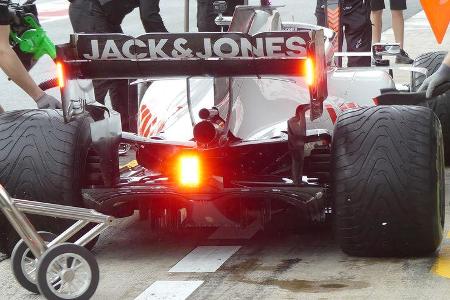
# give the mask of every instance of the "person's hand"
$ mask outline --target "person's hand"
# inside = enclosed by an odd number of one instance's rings
[[[45,93],[37,99],[36,100],[37,105],[39,109],[61,109],[62,107],[61,102],[52,96]]]
[[[426,96],[427,98],[431,98],[434,91],[436,87],[445,82],[450,81],[450,66],[447,66],[449,65],[443,63],[436,72],[429,77],[425,79],[425,80],[418,90],[418,92],[420,92],[426,90]]]

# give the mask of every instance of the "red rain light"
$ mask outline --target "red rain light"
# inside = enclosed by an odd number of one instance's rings
[[[64,88],[65,84],[65,75],[63,65],[61,62],[57,62],[56,66],[57,72],[58,85],[60,88]]]
[[[305,75],[306,82],[308,86],[312,86],[314,84],[315,80],[315,76],[314,63],[312,59],[308,57],[306,60],[305,68],[306,68],[305,72],[306,76]]]
[[[178,158],[177,167],[177,171],[178,181],[181,186],[186,187],[197,187],[200,185],[201,177],[201,165],[199,156],[194,154],[183,154]]]

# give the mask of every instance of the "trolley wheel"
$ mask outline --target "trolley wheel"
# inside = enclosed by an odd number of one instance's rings
[[[97,289],[99,281],[99,270],[97,262],[93,254],[83,247],[69,243],[62,243],[51,248],[46,251],[39,261],[37,271],[37,285],[41,294],[47,299],[51,300],[68,299],[90,299]]]
[[[38,294],[39,292],[38,288],[36,284],[36,272],[38,261],[28,247],[24,240],[20,240],[16,245],[13,250],[11,257],[12,271],[16,279],[22,287],[33,293]],[[49,232],[42,231],[38,232],[45,242],[48,243],[55,239],[58,236]]]

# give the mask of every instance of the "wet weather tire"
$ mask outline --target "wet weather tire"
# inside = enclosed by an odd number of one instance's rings
[[[91,143],[89,125],[92,120],[89,116],[83,116],[69,123],[65,123],[61,111],[53,110],[22,110],[0,114],[0,182],[12,197],[23,199],[73,206],[82,206],[81,187],[87,152]],[[0,213],[0,252],[10,254],[19,238],[4,216]],[[41,230],[58,233],[66,229],[73,222],[60,219],[37,216],[30,216],[30,220],[37,230]]]
[[[413,92],[417,91],[427,77],[435,73],[440,66],[447,53],[448,52],[442,51],[436,52],[430,52],[419,55],[413,62],[413,67],[419,67],[427,69],[427,75],[422,74],[417,72],[411,72],[411,91]]]
[[[420,256],[432,253],[438,248],[442,239],[445,211],[444,169],[442,135],[439,120],[429,108],[410,106],[377,106],[348,111],[342,114],[337,121],[334,133],[332,149],[332,197],[334,201],[337,239],[343,251],[349,255],[360,256]]]
[[[432,98],[421,104],[423,106],[430,108],[438,117],[440,121],[442,128],[443,139],[444,145],[444,149],[445,165],[450,167],[450,89],[442,94]]]
[[[450,90],[425,102],[420,105],[431,108],[438,117],[441,123],[444,142],[444,152],[446,165],[450,167]],[[440,66],[447,53],[444,51],[439,51],[437,52],[433,52],[425,53],[417,57],[414,61],[413,66],[418,67],[426,68],[428,72],[426,76],[417,72],[413,72],[411,75],[411,91],[416,92],[428,75],[429,76],[435,73]]]

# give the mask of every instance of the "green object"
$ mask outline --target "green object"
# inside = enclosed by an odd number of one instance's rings
[[[20,36],[15,32],[11,31],[10,37],[13,42],[19,46],[20,51],[27,54],[31,54],[34,60],[39,60],[43,56],[47,54],[53,59],[57,58],[56,57],[56,48],[54,44],[48,36],[46,32],[39,23],[35,17],[31,14],[26,14],[23,18],[23,23],[27,28]]]

